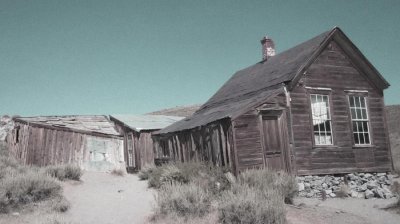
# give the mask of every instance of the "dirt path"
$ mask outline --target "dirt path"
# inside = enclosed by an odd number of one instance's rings
[[[288,207],[287,212],[288,210],[287,216],[289,223],[294,224],[372,224],[377,223],[394,224],[398,224],[400,219],[400,215],[393,212],[386,211],[381,209],[395,202],[395,199],[388,200],[378,199],[372,199],[370,200],[350,198],[342,199],[337,198],[324,201],[318,199],[296,198],[296,204],[304,203],[303,204],[300,209],[292,207]]]
[[[147,189],[147,181],[140,181],[136,175],[127,175],[122,177],[104,173],[87,172],[82,177],[83,183],[78,183],[70,182],[64,183],[64,196],[70,201],[72,205],[71,209],[63,217],[63,221],[82,224],[97,223],[97,224],[120,223],[130,223],[134,224],[144,223],[148,216],[151,215],[152,207],[152,202],[154,199],[153,190]]]

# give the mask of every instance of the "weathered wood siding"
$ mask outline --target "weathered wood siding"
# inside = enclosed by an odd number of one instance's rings
[[[323,51],[309,68],[301,79],[299,83],[291,92],[291,106],[293,133],[296,159],[296,163],[298,174],[309,174],[342,173],[358,171],[386,171],[390,169],[390,162],[386,129],[386,125],[384,119],[384,109],[383,92],[373,86],[359,70],[355,68],[348,58],[335,42],[331,42]],[[331,88],[330,95],[334,145],[322,147],[313,146],[313,128],[311,118],[311,107],[306,87],[316,87]],[[371,147],[353,147],[352,131],[347,94],[344,90],[368,90],[367,103],[370,121],[372,145]]]
[[[263,103],[260,107],[254,108],[233,120],[234,144],[235,144],[237,159],[237,165],[238,171],[241,171],[252,168],[259,168],[264,167],[264,161],[262,137],[262,123],[260,115],[260,110],[264,110],[280,108],[286,108],[286,97],[283,93],[270,99]]]
[[[151,139],[152,132],[148,131],[143,131],[141,132],[140,132],[137,145],[138,145],[138,150],[140,150],[140,169],[148,165],[153,165],[154,163],[155,156],[154,155],[154,147],[152,137]]]
[[[91,170],[106,171],[111,169],[124,167],[123,148],[123,143],[122,139],[114,138],[108,138],[67,131],[46,128],[36,127],[16,122],[16,127],[20,128],[14,130],[7,141],[12,154],[16,158],[23,164],[28,165],[33,165],[42,166],[64,164],[75,164],[86,170]]]
[[[230,120],[224,119],[207,125],[197,129],[193,129],[168,135],[158,136],[153,136],[154,141],[155,139],[156,158],[169,158],[176,161],[186,162],[191,161],[208,161],[218,166],[225,166],[230,167],[234,170],[234,164],[232,161],[234,160],[233,149],[233,138]]]

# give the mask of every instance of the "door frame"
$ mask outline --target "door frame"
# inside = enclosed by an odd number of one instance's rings
[[[259,122],[260,126],[259,126],[261,138],[262,150],[264,166],[265,169],[267,167],[266,160],[266,149],[264,128],[263,119],[265,117],[272,117],[278,120],[278,124],[279,138],[281,150],[281,162],[286,172],[291,173],[292,169],[290,158],[290,154],[289,141],[286,109],[265,109],[259,111]]]

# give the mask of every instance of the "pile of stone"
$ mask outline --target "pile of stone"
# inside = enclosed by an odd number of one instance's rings
[[[324,176],[301,176],[296,178],[298,183],[299,191],[299,196],[308,198],[341,197],[349,197],[370,199],[371,198],[381,198],[388,199],[396,196],[391,192],[390,187],[393,182],[394,175],[385,173],[353,173],[342,176],[332,176],[328,175]]]

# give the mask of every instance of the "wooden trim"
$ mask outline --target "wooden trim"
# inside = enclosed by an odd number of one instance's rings
[[[235,121],[231,121],[232,127],[232,134],[233,140],[232,144],[233,148],[232,146],[234,152],[235,164],[235,168],[234,172],[235,176],[238,176],[239,174],[239,165],[237,149],[236,144],[237,140],[236,142],[235,122],[236,123]]]

